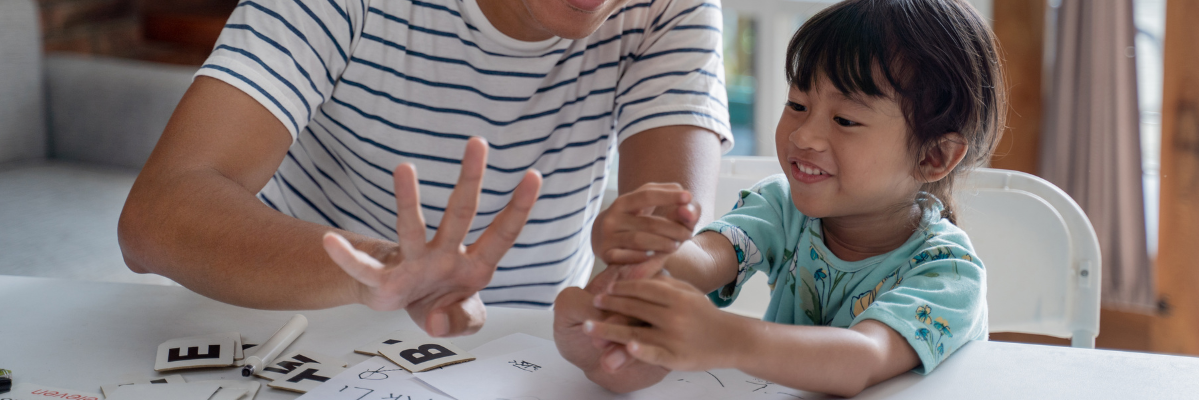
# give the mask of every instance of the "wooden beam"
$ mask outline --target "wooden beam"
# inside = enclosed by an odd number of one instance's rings
[[[1166,7],[1162,116],[1160,218],[1159,242],[1156,273],[1159,296],[1166,308],[1152,329],[1151,350],[1158,352],[1197,355],[1200,338],[1198,323],[1200,258],[1198,253],[1200,209],[1198,194],[1200,179],[1198,156],[1199,105],[1200,79],[1198,75],[1198,9],[1196,0],[1168,0]]]
[[[991,167],[1021,171],[1033,174],[1037,174],[1042,113],[1042,90],[1043,54],[1046,4],[1044,0],[1004,0],[993,2],[994,29],[1003,59],[1009,106],[1007,126],[991,162]]]

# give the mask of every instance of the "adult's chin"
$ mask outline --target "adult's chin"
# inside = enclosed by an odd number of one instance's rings
[[[630,1],[628,0],[524,0],[533,17],[543,28],[556,36],[572,40],[586,38],[596,31],[608,18],[611,14]]]

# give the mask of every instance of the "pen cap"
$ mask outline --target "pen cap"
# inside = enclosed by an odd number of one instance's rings
[[[302,314],[296,314],[266,342],[258,347],[258,351],[246,358],[248,364],[251,356],[261,360],[262,364],[267,364],[280,354],[297,338],[304,332],[308,325],[307,319]]]

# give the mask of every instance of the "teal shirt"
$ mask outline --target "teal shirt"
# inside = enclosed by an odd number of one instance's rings
[[[940,203],[925,212],[919,227],[905,243],[895,250],[860,261],[842,261],[827,248],[823,239],[820,219],[804,216],[794,207],[786,176],[776,175],[763,180],[750,189],[741,191],[740,198],[732,211],[703,229],[723,234],[734,246],[739,262],[737,279],[729,285],[708,295],[720,307],[728,306],[736,298],[745,282],[756,272],[767,273],[772,298],[763,320],[782,324],[831,326],[847,328],[867,319],[881,321],[906,338],[922,360],[915,372],[927,374],[968,340],[987,340],[986,276],[983,264],[975,255],[972,245],[964,232],[942,217]]]

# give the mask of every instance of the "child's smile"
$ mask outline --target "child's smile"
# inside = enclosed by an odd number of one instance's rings
[[[798,160],[789,160],[792,166],[791,171],[792,178],[800,182],[808,184],[813,184],[830,178],[832,174],[810,162],[797,159]]]

